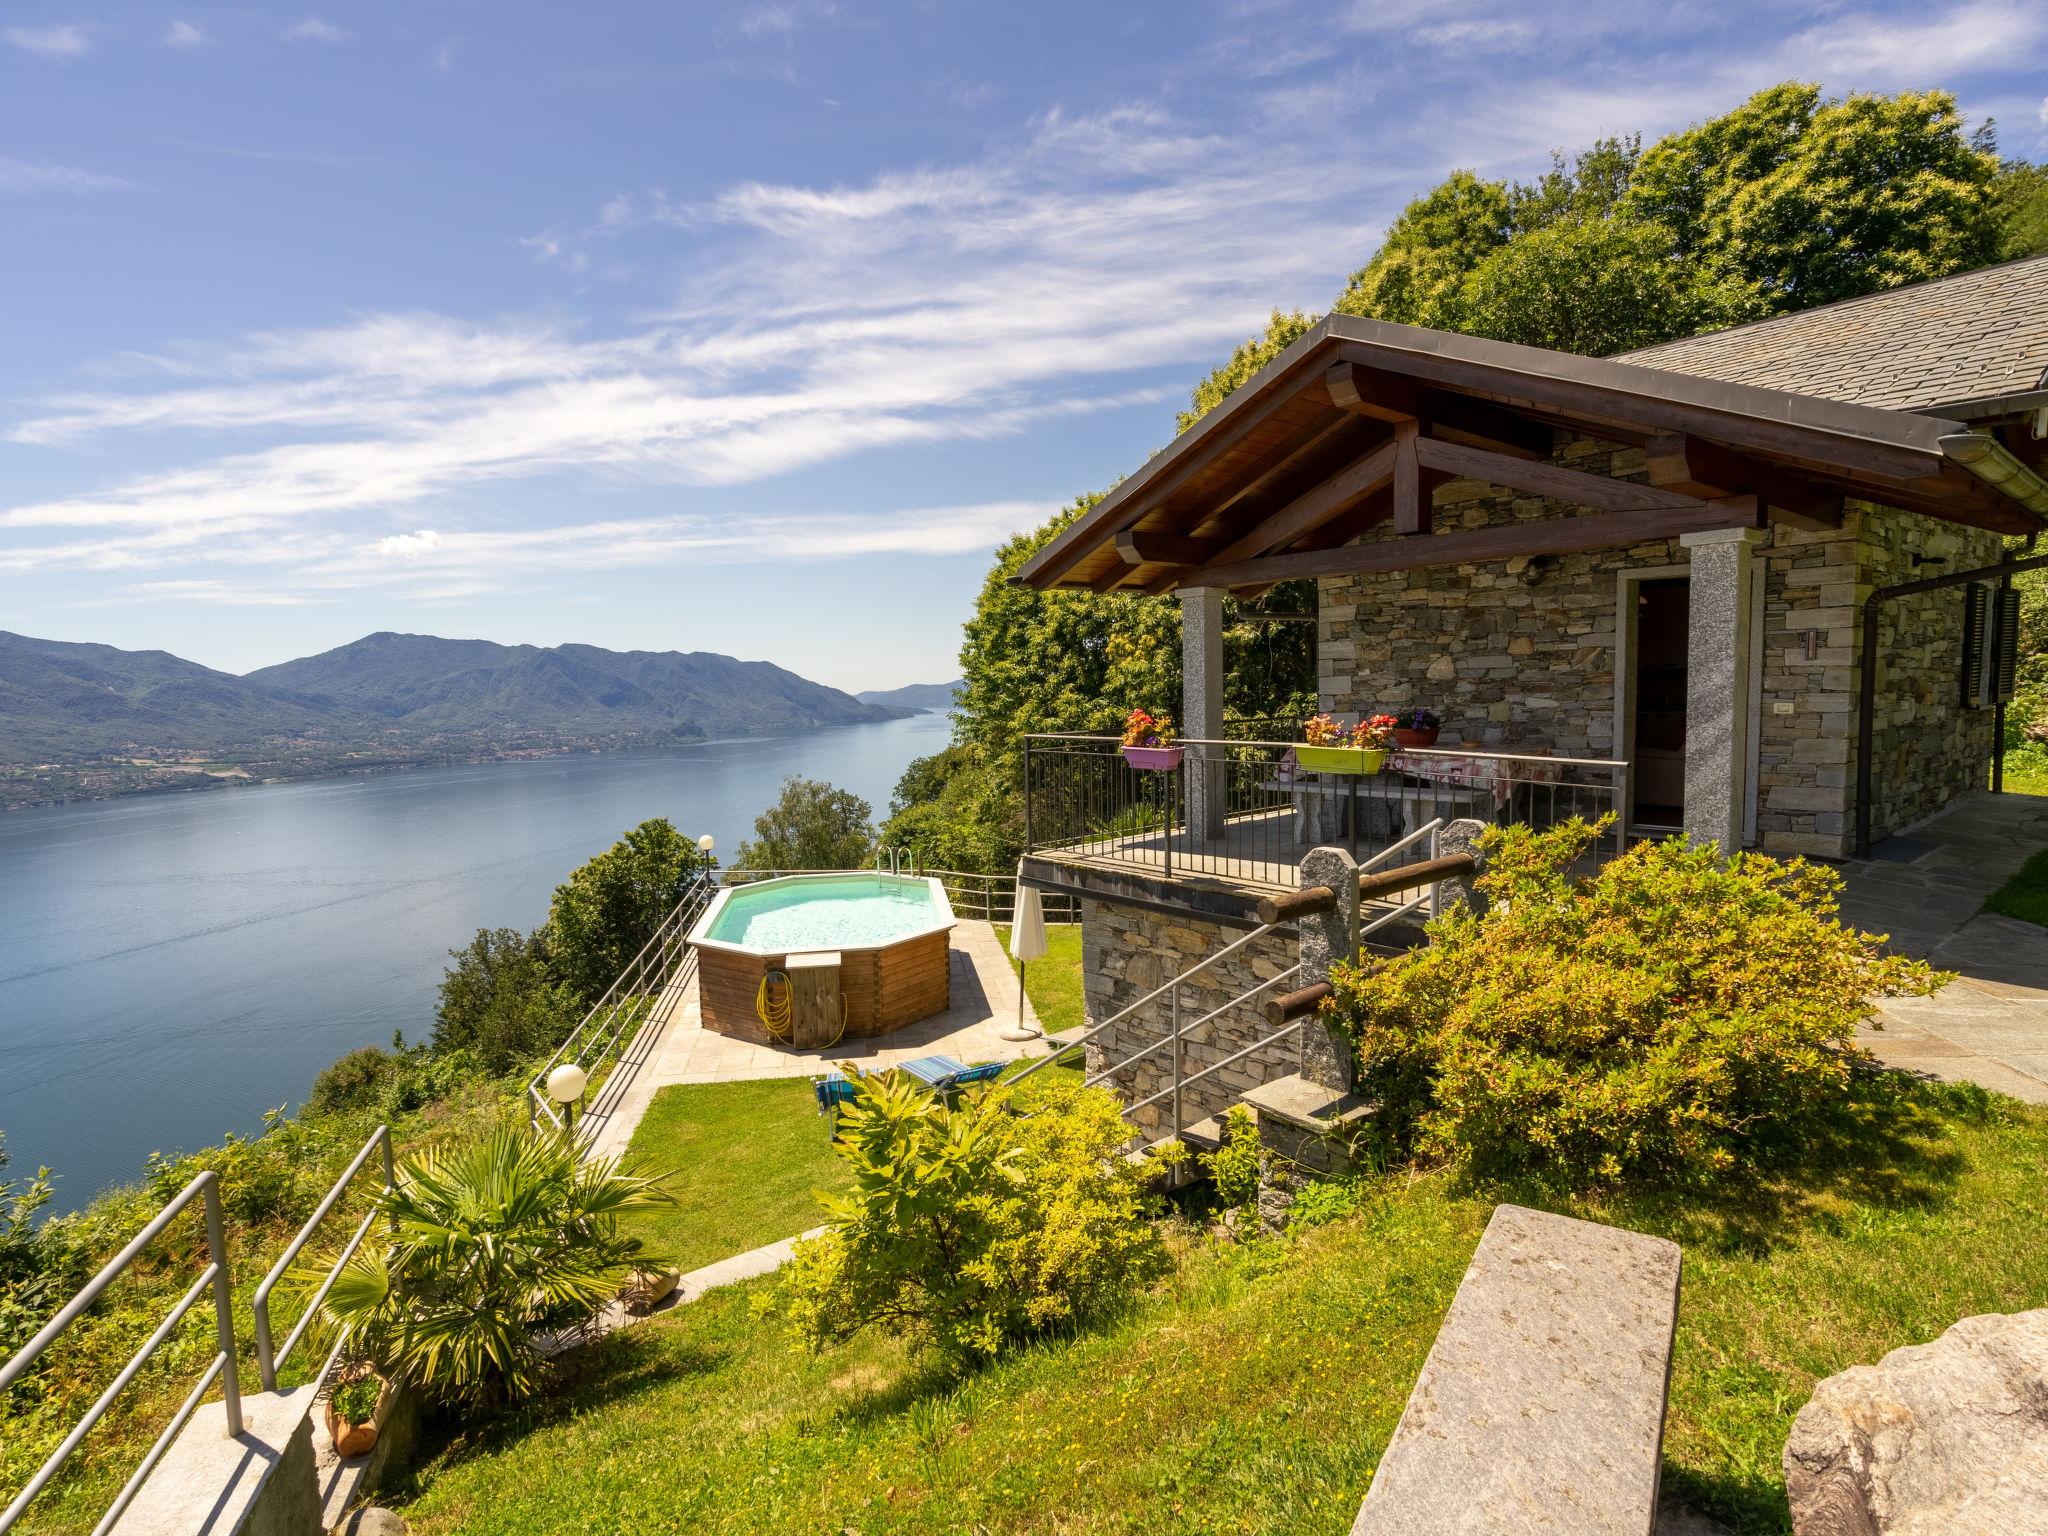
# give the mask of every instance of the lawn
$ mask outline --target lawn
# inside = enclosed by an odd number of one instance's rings
[[[1044,958],[1031,962],[1025,971],[1025,990],[1043,1028],[1050,1034],[1085,1027],[1086,1016],[1082,982],[1082,958],[1081,927],[1077,924],[1047,924],[1048,952]],[[1007,955],[1011,929],[996,924],[995,932]],[[1018,962],[1011,960],[1013,971]]]
[[[956,1384],[933,1375],[893,1340],[867,1340],[811,1359],[751,1309],[773,1281],[725,1292],[589,1350],[559,1395],[493,1422],[448,1431],[419,1469],[406,1514],[420,1533],[856,1531],[862,1536],[938,1531],[1344,1533],[1498,1192],[1471,1193],[1436,1174],[1372,1184],[1358,1216],[1296,1238],[1233,1249],[1184,1233],[1174,1276],[1115,1327],[1027,1351]],[[1791,1418],[1821,1377],[1937,1335],[1962,1315],[2048,1305],[2048,1114],[1961,1088],[1873,1087],[1860,1111],[1814,1142],[1796,1178],[1724,1188],[1720,1195],[1602,1203],[1519,1198],[1679,1239],[1687,1265],[1666,1441],[1666,1485],[1743,1533],[1787,1528],[1779,1459]]]
[[[2018,872],[1985,901],[1988,910],[2048,927],[2048,849],[2034,854]]]
[[[687,1271],[818,1226],[824,1216],[813,1192],[844,1185],[844,1165],[830,1154],[825,1121],[817,1115],[810,1080],[797,1078],[676,1086],[663,1089],[654,1098],[633,1137],[624,1161],[628,1172],[667,1174],[678,1206],[634,1215],[624,1226],[660,1261]]]
[[[2035,795],[2048,795],[2048,746],[2030,744],[2007,750],[2003,770],[2003,787],[2006,792]]]

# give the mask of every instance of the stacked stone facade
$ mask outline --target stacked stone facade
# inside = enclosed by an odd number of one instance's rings
[[[1243,935],[1241,931],[1198,920],[1094,900],[1081,901],[1085,1001],[1089,1021],[1099,1024]],[[1184,1026],[1297,964],[1295,941],[1284,933],[1269,934],[1189,980],[1180,990]],[[1185,1124],[1223,1113],[1245,1090],[1297,1070],[1301,1051],[1292,1036],[1183,1090],[1182,1106]],[[1183,1073],[1204,1070],[1272,1033],[1257,1009],[1281,984],[1251,1001],[1232,1007],[1183,1042]],[[1167,1000],[1162,998],[1086,1046],[1086,1069],[1091,1075],[1170,1035],[1172,1026]],[[1108,1082],[1130,1104],[1172,1086],[1171,1046],[1115,1073]],[[1134,1118],[1147,1128],[1170,1128],[1171,1104],[1164,1100],[1139,1111]]]
[[[1427,706],[1445,718],[1443,746],[1467,742],[1493,750],[1604,758],[1623,752],[1615,682],[1620,648],[1619,576],[1687,565],[1687,551],[1671,539],[1625,548],[1329,578],[1320,589],[1320,706],[1346,715]],[[1766,851],[1841,857],[1852,843],[1860,606],[1875,587],[1996,561],[1998,536],[1895,510],[1852,503],[1842,528],[1817,533],[1776,526],[1760,551],[1764,621],[1758,713],[1757,841]],[[1956,795],[1981,786],[1992,741],[1991,712],[1960,707],[1961,592],[1952,589],[1886,605],[1877,726],[1874,828],[1881,832],[1911,824]],[[1579,508],[1470,481],[1452,481],[1433,493],[1437,528],[1474,528],[1581,515]],[[1560,442],[1554,462],[1591,473],[1640,481],[1646,478],[1642,452],[1581,439]]]

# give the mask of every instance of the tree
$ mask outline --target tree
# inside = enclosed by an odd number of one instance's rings
[[[855,794],[823,782],[792,776],[785,779],[778,801],[754,820],[755,840],[741,843],[734,867],[753,870],[852,869],[865,865],[876,842],[869,803]]]
[[[1991,187],[1991,199],[2000,231],[2000,259],[2015,259],[2048,252],[2048,166],[2015,159],[2005,161]]]
[[[467,947],[449,952],[453,962],[441,982],[433,1042],[436,1053],[467,1049],[493,1075],[501,1074],[559,1044],[573,1028],[582,1010],[572,988],[555,980],[538,941],[511,928],[480,929]]]
[[[1643,154],[1623,207],[1672,231],[1676,257],[1705,261],[1723,276],[1753,287],[1774,314],[1984,265],[1999,254],[2000,230],[1988,192],[1999,167],[1994,153],[1966,137],[1955,97],[1940,90],[1822,100],[1818,86],[1789,81],[1761,92],[1730,113],[1662,139]]]
[[[1275,308],[1264,332],[1240,344],[1225,363],[1212,370],[1192,391],[1191,408],[1178,414],[1176,430],[1182,433],[1217,406],[1317,323],[1317,318],[1297,310],[1285,313]]]
[[[540,939],[550,971],[585,1005],[595,1001],[625,969],[677,906],[691,880],[714,864],[665,819],[655,818],[629,831],[611,848],[580,866],[556,889]]]
[[[586,1322],[611,1300],[632,1268],[639,1241],[619,1236],[616,1219],[623,1214],[675,1203],[655,1179],[621,1175],[614,1159],[582,1160],[566,1137],[510,1125],[456,1146],[431,1149],[403,1160],[393,1189],[376,1200],[377,1215],[391,1224],[391,1240],[366,1243],[343,1265],[323,1306],[324,1321],[348,1335],[348,1352],[411,1384],[436,1401],[483,1405],[530,1396],[541,1385],[548,1364],[541,1332]],[[331,1254],[297,1272],[300,1285],[316,1287],[335,1264]]]
[[[1390,227],[1380,247],[1356,274],[1333,307],[1339,312],[1415,325],[1442,326],[1466,275],[1487,255],[1507,243],[1513,231],[1509,189],[1503,181],[1483,180],[1470,170],[1460,170],[1407,206]]]
[[[1476,267],[1459,290],[1454,317],[1462,330],[1500,340],[1599,357],[1757,317],[1763,308],[1753,293],[1739,283],[1716,278],[1708,267],[1672,259],[1670,233],[1654,224],[1623,217],[1571,218],[1543,225],[1497,249]]]

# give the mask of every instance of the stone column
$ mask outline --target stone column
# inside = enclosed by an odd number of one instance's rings
[[[1436,851],[1439,858],[1468,853],[1484,863],[1477,843],[1487,828],[1487,823],[1474,819],[1453,819],[1438,831]],[[1486,908],[1484,893],[1476,887],[1476,871],[1473,877],[1458,876],[1438,882],[1436,905],[1429,915],[1435,916],[1455,905],[1465,905],[1478,915],[1483,915]]]
[[[1751,615],[1755,570],[1751,553],[1769,540],[1768,530],[1729,527],[1681,535],[1690,560],[1684,830],[1696,842],[1715,842],[1725,855],[1741,849],[1749,776],[1748,748],[1750,697],[1752,688]]]
[[[1301,969],[1293,984],[1298,988],[1329,980],[1332,964],[1356,959],[1359,925],[1358,866],[1346,850],[1332,846],[1312,849],[1299,865],[1301,887],[1327,886],[1338,895],[1333,909],[1297,920]],[[1319,1018],[1311,1018],[1301,1032],[1300,1076],[1313,1083],[1341,1094],[1350,1092],[1353,1085],[1353,1058],[1349,1042],[1335,1036]]]
[[[1183,693],[1179,731],[1184,738],[1221,739],[1223,731],[1222,589],[1197,587],[1182,589],[1183,637]],[[1224,832],[1224,797],[1219,764],[1202,760],[1207,749],[1191,748],[1185,760],[1186,820],[1190,838],[1205,842],[1220,839]]]

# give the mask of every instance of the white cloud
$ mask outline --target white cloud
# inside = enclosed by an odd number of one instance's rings
[[[423,529],[409,534],[393,535],[377,540],[372,547],[374,553],[385,557],[409,559],[431,554],[444,545],[443,536],[434,530]]]
[[[2040,104],[2037,115],[2038,119],[2044,126],[2048,126],[2048,96],[2044,96]]]
[[[19,48],[56,59],[68,59],[85,55],[93,45],[89,29],[79,25],[67,24],[43,28],[8,27],[5,32],[7,40]]]
[[[31,192],[86,193],[127,189],[134,185],[124,178],[62,165],[31,163],[0,155],[0,192]]]
[[[166,44],[173,47],[186,48],[202,45],[207,40],[203,30],[185,20],[175,19],[170,23],[164,38]]]
[[[319,18],[309,16],[283,31],[281,35],[284,40],[325,43],[339,43],[346,40],[349,34],[339,27]]]

